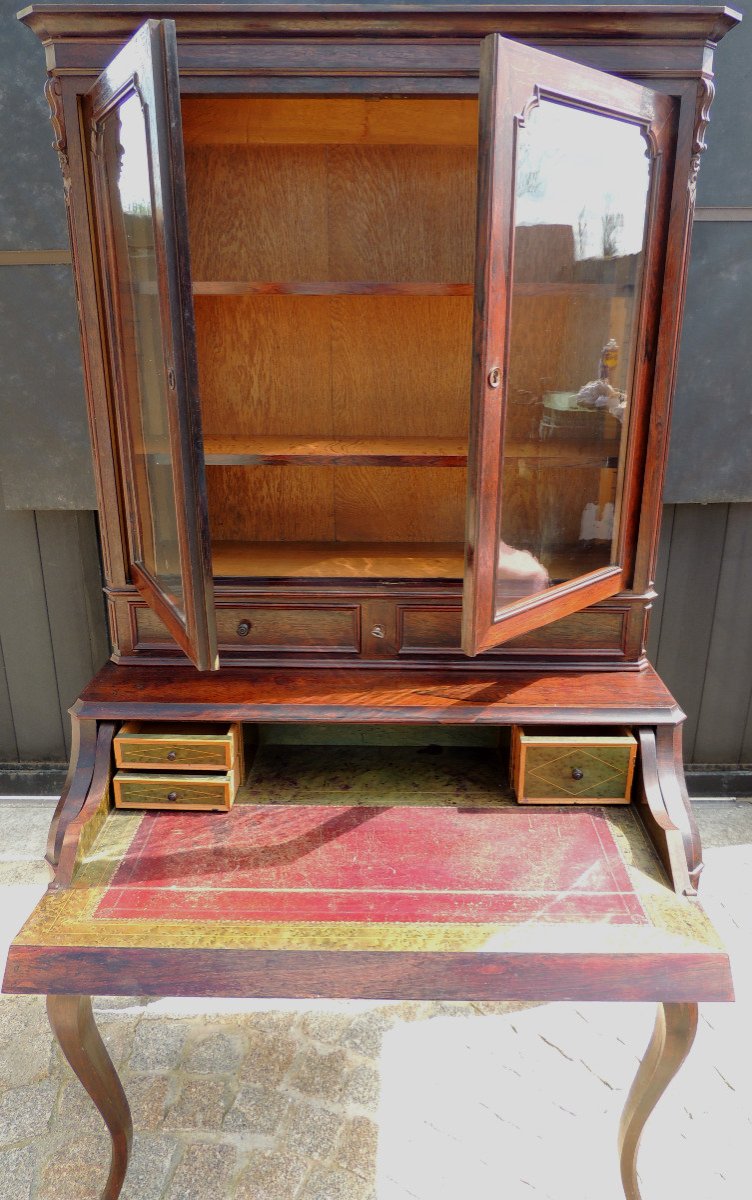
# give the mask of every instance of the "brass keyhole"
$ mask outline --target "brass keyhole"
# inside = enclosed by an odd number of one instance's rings
[[[490,371],[488,375],[488,382],[490,387],[494,389],[500,387],[501,377],[501,371],[499,367],[495,366]]]

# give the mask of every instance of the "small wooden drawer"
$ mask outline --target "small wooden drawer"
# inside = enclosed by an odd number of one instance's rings
[[[242,607],[217,606],[216,613],[218,642],[221,648],[282,651],[299,650],[325,650],[331,652],[357,652],[360,646],[359,609],[356,605],[327,606],[283,604],[276,606],[248,604]]]
[[[141,770],[190,771],[230,771],[236,763],[242,776],[242,726],[238,724],[181,723],[139,722],[124,723],[114,740],[116,767],[136,767]]]
[[[636,755],[637,743],[630,731],[622,728],[602,728],[564,732],[561,727],[514,727],[512,731],[510,776],[519,804],[629,803]]]
[[[164,774],[153,772],[120,771],[115,774],[113,784],[115,807],[120,808],[198,810],[229,810],[233,804],[239,783],[237,767],[221,774]]]

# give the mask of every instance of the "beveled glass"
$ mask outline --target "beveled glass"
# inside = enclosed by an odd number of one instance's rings
[[[501,498],[494,595],[496,616],[512,603],[617,562],[624,452],[630,416],[630,398],[651,169],[646,138],[638,124],[544,98],[518,124],[516,143],[514,241]]]
[[[111,109],[102,122],[102,150],[116,264],[115,277],[120,294],[121,330],[125,352],[125,370],[131,374],[122,390],[127,408],[132,476],[139,522],[137,557],[145,570],[153,577],[182,616],[184,608],[172,451],[170,446],[169,407],[172,402],[165,362],[163,329],[158,286],[158,267],[148,139],[144,110],[139,95],[132,91],[118,107]]]

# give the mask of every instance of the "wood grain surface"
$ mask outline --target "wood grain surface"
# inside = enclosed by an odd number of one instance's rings
[[[479,723],[498,725],[543,722],[597,724],[678,724],[684,715],[652,667],[635,672],[589,671],[582,672],[513,670],[498,671],[489,679],[458,671],[356,668],[338,669],[231,668],[215,673],[198,673],[191,667],[175,667],[166,672],[160,667],[116,666],[110,662],[93,678],[72,710],[81,718],[116,719],[259,720],[336,720],[462,724]]]

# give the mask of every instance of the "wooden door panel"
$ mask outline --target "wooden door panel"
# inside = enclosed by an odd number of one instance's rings
[[[192,302],[175,26],[173,21],[147,21],[98,79],[87,97],[91,120],[91,159],[117,428],[131,558],[131,573],[137,588],[200,670],[218,668]]]
[[[640,431],[650,402],[657,314],[675,135],[675,104],[670,97],[493,35],[482,44],[478,208],[472,392],[462,644],[472,656],[620,592],[630,584],[642,467]],[[511,445],[526,447],[523,456],[504,453]]]

